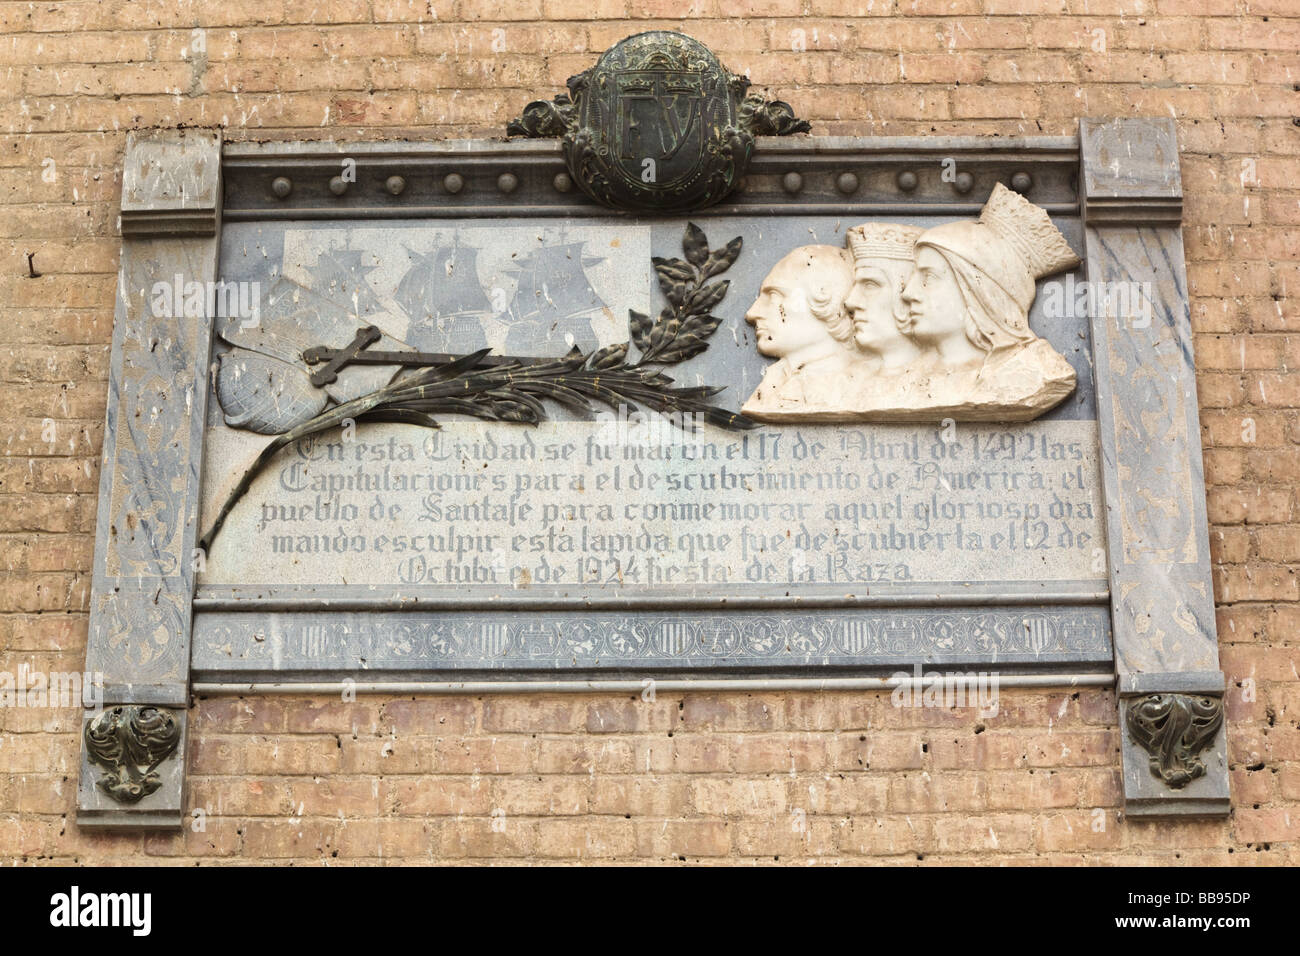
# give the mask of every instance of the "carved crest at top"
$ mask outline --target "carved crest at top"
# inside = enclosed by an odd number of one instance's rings
[[[704,44],[680,33],[654,31],[628,37],[604,53],[593,68],[568,79],[569,94],[527,104],[520,118],[508,124],[507,134],[535,137],[561,137],[566,164],[575,183],[593,200],[614,208],[637,211],[682,212],[714,205],[732,191],[747,168],[757,135],[782,135],[809,131],[809,123],[795,118],[790,105],[748,92],[750,80],[730,73]]]

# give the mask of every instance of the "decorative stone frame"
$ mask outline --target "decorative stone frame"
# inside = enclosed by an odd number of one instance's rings
[[[996,181],[1008,182],[1052,214],[1082,217],[1089,281],[1149,283],[1155,294],[1149,327],[1136,324],[1133,316],[1094,315],[1091,320],[1108,544],[1114,675],[1025,674],[1019,682],[1033,686],[1118,682],[1125,807],[1127,815],[1216,815],[1228,812],[1227,761],[1208,544],[1188,301],[1181,234],[1181,187],[1174,123],[1167,119],[1082,120],[1078,137],[1001,138],[761,138],[744,185],[717,213],[843,215],[857,220],[894,215],[974,216]],[[195,551],[212,326],[207,318],[156,318],[149,309],[149,289],[178,275],[204,283],[218,279],[220,225],[231,220],[547,216],[617,217],[574,191],[555,141],[467,141],[425,144],[225,144],[210,130],[130,133],[124,160],[121,263],[113,340],[86,669],[104,674],[104,714],[86,714],[78,802],[80,825],[175,828],[182,825],[187,707],[191,690],[191,640],[195,615]],[[762,681],[766,687],[889,687],[885,681],[805,677]],[[492,684],[393,684],[393,690],[537,690],[536,686],[503,680]],[[751,687],[751,680],[729,677],[675,682],[690,687]],[[613,690],[620,682],[575,680],[560,689]],[[355,183],[335,176],[344,155],[356,161]],[[954,178],[941,175],[947,157],[962,171]]]

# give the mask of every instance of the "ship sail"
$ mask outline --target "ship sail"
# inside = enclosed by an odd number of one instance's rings
[[[313,280],[309,286],[316,294],[329,300],[344,312],[359,321],[371,315],[384,312],[384,307],[365,277],[378,266],[363,262],[364,251],[345,249],[330,249],[320,255],[316,263],[306,269]]]
[[[601,263],[603,259],[583,254],[583,242],[537,248],[518,260],[515,266],[518,282],[516,292],[505,313],[499,317],[510,325],[505,350],[512,354],[558,354],[567,350],[571,343],[584,351],[595,349],[598,344],[589,316],[606,308],[606,304],[592,286],[585,272],[586,267]]]
[[[400,281],[395,292],[395,299],[411,320],[404,340],[422,350],[458,353],[471,352],[487,346],[481,321],[476,316],[490,314],[491,306],[479,282],[477,268],[477,248],[453,245],[437,247],[432,253],[424,254],[406,247],[413,264]]]

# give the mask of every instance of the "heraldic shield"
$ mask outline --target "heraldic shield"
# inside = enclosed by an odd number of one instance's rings
[[[628,37],[605,52],[591,69],[568,79],[569,95],[531,103],[507,129],[509,135],[561,136],[566,163],[574,181],[588,196],[606,206],[633,211],[686,211],[714,205],[731,192],[749,164],[757,135],[782,135],[809,130],[807,122],[795,119],[788,104],[748,93],[749,79],[730,73],[707,47],[687,35],[665,31],[652,31]]]
[[[738,163],[746,165],[754,142],[738,130],[728,74],[709,49],[690,37],[654,31],[630,37],[608,50],[591,70],[569,82],[578,109],[580,126],[572,141],[565,141],[567,163],[579,184],[633,209],[689,208],[714,204],[728,191]]]

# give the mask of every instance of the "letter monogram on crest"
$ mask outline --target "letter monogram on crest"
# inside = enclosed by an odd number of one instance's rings
[[[653,31],[628,37],[604,53],[593,68],[568,79],[569,92],[550,102],[534,101],[506,128],[509,135],[561,137],[567,166],[575,182],[592,200],[622,210],[669,212],[689,211],[716,204],[732,191],[747,168],[754,149],[755,136],[808,132],[809,123],[795,118],[789,105],[748,92],[749,79],[730,73],[705,45],[681,33]]]

